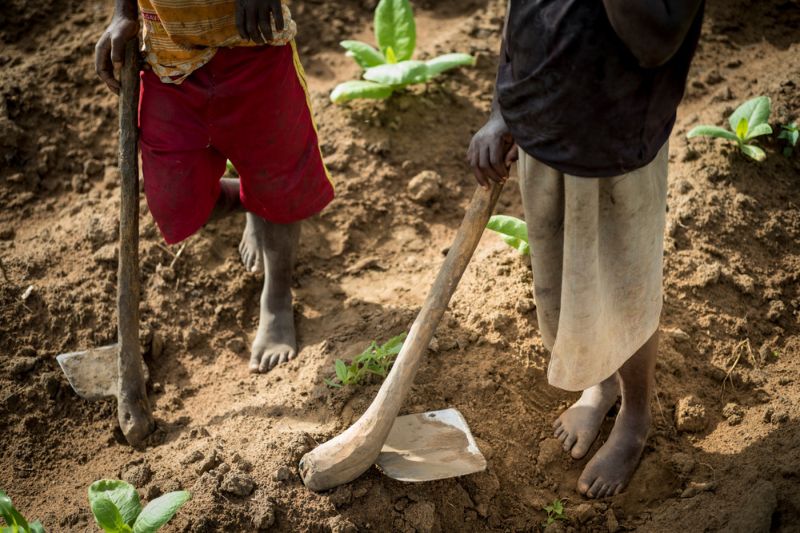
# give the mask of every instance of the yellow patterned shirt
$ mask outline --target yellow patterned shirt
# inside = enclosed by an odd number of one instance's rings
[[[146,61],[162,82],[179,84],[193,72],[210,61],[217,49],[222,47],[253,46],[257,43],[241,39],[235,23],[236,0],[138,0],[144,25],[143,40]],[[296,25],[285,2],[282,7],[284,20],[284,30],[276,31],[273,21],[273,38],[268,44],[275,45],[285,45],[293,39],[296,33]]]

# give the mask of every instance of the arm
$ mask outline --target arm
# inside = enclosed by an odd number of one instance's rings
[[[511,134],[502,116],[498,99],[498,92],[495,88],[491,109],[491,113],[487,122],[472,138],[467,154],[467,159],[472,167],[476,179],[481,186],[488,189],[490,179],[498,183],[504,183],[508,176],[510,164],[516,159],[516,151]],[[508,57],[506,51],[506,30],[509,16],[507,10],[503,31],[503,35],[499,63],[500,67],[508,63]]]
[[[99,40],[95,48],[95,68],[98,75],[114,93],[119,94],[120,84],[114,73],[115,69],[121,68],[124,58],[125,44],[137,36],[139,27],[138,22],[138,12],[136,0],[116,0],[114,14],[109,25]]]
[[[670,59],[679,49],[694,21],[702,0],[602,0],[610,22],[616,33],[638,60],[641,66],[648,68],[660,66]]]
[[[261,44],[271,41],[273,36],[270,18],[274,21],[276,29],[280,31],[284,29],[285,22],[283,17],[281,0],[237,0],[236,5],[235,19],[238,32],[243,39],[248,40]]]

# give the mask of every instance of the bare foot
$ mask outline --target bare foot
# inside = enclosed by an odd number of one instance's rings
[[[250,272],[257,272],[263,270],[263,249],[264,227],[265,221],[259,217],[249,212],[246,215],[246,225],[239,246],[240,257],[245,268]]]
[[[265,271],[263,288],[260,300],[259,325],[252,348],[249,366],[251,372],[267,372],[277,365],[293,359],[297,353],[291,289],[293,265],[300,233],[300,224],[273,224],[248,212],[248,225],[255,235],[254,240],[258,245],[258,253]],[[246,227],[245,236],[249,232]]]
[[[608,440],[588,463],[581,475],[578,482],[578,491],[590,498],[602,498],[619,494],[627,485],[638,464],[645,445],[650,425],[650,418],[649,409],[628,409],[623,405]]]
[[[638,464],[644,448],[651,423],[650,406],[658,347],[658,333],[656,332],[618,371],[622,395],[622,402],[620,411],[607,441],[587,464],[578,481],[577,487],[579,492],[590,498],[602,498],[618,494],[626,487]]]
[[[262,308],[258,330],[252,348],[249,366],[251,372],[261,373],[269,371],[277,365],[292,360],[297,354],[295,331],[292,310],[291,299],[289,299],[288,304],[284,309],[274,312]]]
[[[570,451],[573,458],[579,459],[585,456],[598,434],[601,425],[607,413],[616,402],[619,396],[620,390],[618,379],[616,373],[599,384],[585,390],[578,401],[563,413],[559,417],[553,424],[555,435],[563,444],[564,451]]]

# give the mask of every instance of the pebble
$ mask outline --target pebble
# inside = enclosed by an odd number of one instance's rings
[[[579,523],[584,524],[592,520],[596,516],[596,512],[594,508],[591,504],[587,503],[583,503],[578,505],[574,512]]]
[[[537,464],[540,466],[545,466],[557,461],[563,452],[562,445],[557,438],[548,438],[541,442],[539,446],[539,450],[537,458]]]
[[[123,472],[121,478],[136,487],[142,487],[148,483],[152,476],[152,470],[146,462],[141,464],[132,466]]]
[[[253,523],[257,530],[268,530],[275,522],[275,507],[271,502],[267,501],[258,505],[253,514]]]
[[[275,481],[282,482],[287,480],[291,478],[292,472],[290,468],[282,464],[273,474],[273,478]]]
[[[675,418],[676,428],[681,432],[699,432],[705,430],[708,424],[708,420],[705,408],[695,396],[686,396],[678,401],[675,412]]]

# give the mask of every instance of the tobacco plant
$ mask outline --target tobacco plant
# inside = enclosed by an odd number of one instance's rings
[[[40,521],[29,523],[14,506],[11,500],[6,493],[0,490],[0,516],[5,520],[6,526],[0,526],[0,533],[46,533]]]
[[[781,131],[777,139],[785,140],[786,144],[783,150],[783,155],[790,158],[800,138],[800,130],[796,122],[793,123],[781,126]]]
[[[325,383],[331,387],[339,388],[346,385],[355,385],[359,384],[370,375],[377,375],[383,378],[387,375],[395,358],[400,351],[407,334],[403,333],[379,346],[374,340],[361,354],[352,359],[349,365],[339,358],[335,362],[336,381],[325,379]]]
[[[346,55],[353,58],[365,71],[362,80],[355,80],[342,83],[333,90],[330,97],[333,102],[337,104],[356,99],[386,99],[396,91],[413,84],[426,83],[444,71],[461,66],[474,65],[475,60],[470,54],[458,53],[446,54],[427,61],[412,60],[416,45],[416,27],[412,8],[408,0],[380,0],[375,10],[374,17],[375,38],[378,45],[378,49],[366,43],[353,40],[345,40],[340,43],[347,51]]]
[[[761,96],[747,101],[738,107],[730,116],[728,120],[731,130],[716,126],[706,125],[701,125],[694,128],[687,134],[687,138],[692,138],[698,136],[704,136],[722,138],[736,142],[741,152],[747,156],[757,161],[765,160],[766,155],[763,149],[751,143],[758,137],[773,133],[768,121],[771,110],[771,103],[769,97]]]
[[[494,215],[489,220],[487,224],[487,228],[499,234],[503,241],[520,252],[521,254],[525,255],[530,253],[527,231],[527,227],[525,221],[519,219],[511,216],[503,215]]]
[[[154,533],[170,520],[182,505],[192,497],[188,491],[176,491],[165,494],[150,501],[143,509],[136,489],[131,485],[121,480],[97,480],[88,488],[88,497],[92,512],[98,525],[105,533]]]

